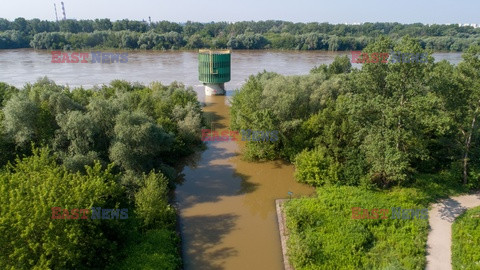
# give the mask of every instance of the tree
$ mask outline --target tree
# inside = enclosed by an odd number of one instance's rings
[[[143,183],[140,189],[135,195],[136,212],[143,222],[143,226],[148,228],[163,227],[172,227],[175,223],[175,211],[168,203],[168,179],[163,174],[151,172],[147,175],[143,174]]]
[[[2,124],[7,135],[8,136],[13,139],[18,146],[24,147],[28,147],[31,141],[37,141],[39,136],[38,132],[41,128],[40,123],[37,121],[40,110],[35,103],[25,98],[23,98],[18,95],[8,101],[3,111],[4,113],[4,119]]]
[[[26,20],[23,17],[19,17],[15,19],[13,23],[13,29],[18,31],[24,34],[27,34],[28,32],[28,24]]]
[[[18,89],[5,83],[1,82],[0,83],[0,110],[6,102],[14,95],[19,91]]]
[[[314,67],[310,72],[312,74],[318,73],[322,73],[322,72],[327,75],[327,79],[333,75],[340,74],[345,73],[343,74],[350,73],[351,69],[352,65],[351,65],[349,57],[345,55],[346,56],[336,56],[333,62],[328,66],[324,64],[318,67]]]
[[[181,33],[183,30],[182,26],[176,23],[166,21],[162,21],[157,23],[152,23],[152,28],[158,33],[165,33],[174,32]]]
[[[477,119],[479,115],[480,111],[480,46],[471,46],[463,56],[464,62],[459,64],[457,76],[460,86],[460,93],[456,94],[462,96],[463,102],[457,105],[459,120],[461,124],[459,128],[462,136],[463,146],[463,180],[464,184],[468,184],[468,172],[470,161],[470,153],[472,147],[475,143],[478,127]]]
[[[362,149],[370,166],[370,175],[375,182],[384,185],[403,182],[424,166],[424,163],[433,159],[431,146],[436,139],[444,137],[450,121],[443,102],[436,91],[427,82],[429,77],[428,73],[433,63],[431,58],[426,64],[409,62],[404,60],[400,63],[365,63],[358,79],[353,81],[357,86],[355,91],[359,110],[355,114],[355,121],[364,128],[358,132],[362,135]],[[418,42],[406,36],[402,41],[392,49],[397,52],[408,53],[424,53]],[[364,53],[385,52],[388,48],[389,40],[382,40],[367,47]]]
[[[57,207],[68,210],[67,217],[76,218],[73,209],[90,209],[86,216],[90,219],[91,207],[112,208],[121,208],[119,197],[122,191],[116,183],[116,178],[111,172],[112,166],[103,171],[98,163],[94,166],[86,169],[86,174],[72,173],[56,163],[55,157],[50,155],[48,149],[33,149],[33,156],[15,160],[15,165],[8,166],[6,170],[0,171],[0,213],[1,217],[0,224],[0,265],[1,269],[48,268],[57,269],[61,268],[94,267],[105,266],[123,242],[125,235],[122,231],[122,223],[105,220],[86,220],[82,219],[83,214],[78,212],[77,219],[52,219],[52,208]],[[64,215],[63,211],[54,216]]]
[[[232,36],[226,45],[234,49],[262,49],[269,44],[269,42],[264,36],[260,34],[246,33],[247,34],[242,34],[238,35],[235,37]]]
[[[59,21],[60,29],[61,32],[77,33],[82,32],[82,28],[78,21],[70,19],[66,19],[68,20],[63,20]]]
[[[132,49],[137,48],[140,34],[136,32],[126,31],[122,31],[121,34],[121,41],[120,48],[128,49],[128,48]]]
[[[164,33],[163,36],[165,41],[164,46],[167,49],[177,49],[184,46],[185,44],[185,42],[182,35],[180,33],[171,31],[173,32]]]
[[[118,80],[96,89],[77,88],[72,91],[67,87],[59,86],[46,77],[33,84],[28,84],[20,91],[5,84],[0,84],[0,107],[5,106],[0,112],[0,165],[12,162],[15,155],[28,157],[0,169],[0,204],[6,205],[0,209],[0,233],[5,234],[0,240],[0,269],[26,268],[52,269],[105,267],[111,261],[122,256],[118,252],[125,244],[126,234],[137,239],[145,232],[158,231],[175,236],[175,210],[168,204],[169,188],[178,174],[171,166],[199,145],[200,128],[204,125],[200,104],[193,89],[176,82],[167,86],[154,82],[150,87]],[[117,221],[99,220],[86,221],[68,219],[51,221],[51,207],[67,208],[70,216],[75,217],[72,209],[111,208],[124,208],[127,202],[137,210],[135,215],[128,215],[132,220]],[[168,237],[156,242],[158,256],[158,243],[172,247],[161,254],[173,259],[167,265],[177,265],[179,259],[176,248],[176,238]],[[51,146],[55,152],[52,156],[46,148],[32,150],[28,147],[31,143]],[[111,164],[104,171],[101,165]],[[137,260],[129,255],[130,262]],[[116,176],[110,174],[115,169]]]
[[[295,177],[298,181],[303,183],[307,183],[314,186],[320,186],[326,184],[333,184],[338,182],[338,166],[332,158],[324,153],[322,149],[317,149],[310,151],[305,150],[296,156],[294,164],[296,168],[295,173]]]
[[[144,33],[139,37],[138,44],[141,49],[161,49],[164,45],[165,41],[165,37],[162,35],[156,33],[152,30],[148,31],[149,32]]]
[[[89,114],[86,114],[79,111],[70,111],[65,114],[61,114],[57,116],[57,121],[60,128],[56,133],[54,145],[55,148],[60,154],[66,167],[73,171],[83,171],[85,165],[93,165],[95,160],[99,160],[99,156],[97,152],[96,145],[101,137],[99,128],[91,118]]]
[[[0,33],[1,31],[12,30],[11,22],[6,19],[2,18],[0,18]]]
[[[112,24],[110,20],[111,19],[95,19],[93,26],[94,30],[99,31],[113,30],[112,29]]]
[[[163,129],[157,126],[154,121],[142,113],[137,112],[131,113],[124,111],[119,114],[116,119],[114,141],[110,149],[110,160],[114,162],[125,170],[146,171],[151,169],[157,166],[162,152],[166,152],[170,149],[172,142],[172,137],[163,131]]]
[[[193,35],[189,38],[186,46],[191,49],[197,49],[205,47],[202,39],[200,35],[196,34],[194,35]]]

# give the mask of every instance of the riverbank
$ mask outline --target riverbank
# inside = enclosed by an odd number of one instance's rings
[[[285,215],[284,208],[283,206],[286,200],[284,199],[279,199],[275,201],[277,214],[279,231],[280,235],[282,251],[283,260],[284,266],[284,270],[294,270],[294,269],[291,265],[290,260],[288,254],[288,239],[289,239],[288,235],[289,235],[288,231],[286,227],[286,219]]]

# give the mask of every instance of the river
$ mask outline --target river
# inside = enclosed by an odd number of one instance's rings
[[[183,169],[182,183],[177,186],[175,193],[176,203],[180,211],[180,225],[182,236],[182,253],[186,269],[203,269],[207,270],[226,269],[251,269],[274,270],[283,269],[279,235],[276,219],[274,200],[278,198],[288,198],[287,192],[293,192],[293,197],[314,194],[313,188],[295,182],[293,178],[294,167],[281,161],[256,163],[244,162],[241,157],[242,142],[234,141],[207,142],[208,149],[190,157]],[[147,84],[153,81],[159,81],[165,84],[175,81],[179,81],[192,88],[197,92],[199,100],[205,103],[204,112],[213,122],[217,130],[229,129],[229,111],[228,100],[234,89],[240,88],[249,75],[265,70],[277,72],[286,75],[305,74],[316,65],[332,63],[334,56],[348,54],[348,52],[336,52],[260,51],[234,51],[232,55],[232,81],[226,84],[227,96],[206,97],[198,80],[197,65],[197,53],[192,51],[146,52],[129,52],[127,63],[102,64],[51,63],[51,53],[44,51],[36,51],[30,49],[0,50],[0,80],[18,87],[34,82],[38,77],[47,76],[58,84],[89,87],[108,83],[112,80],[119,79]],[[438,60],[445,59],[455,64],[461,60],[460,53],[438,53],[433,55]]]
[[[200,154],[192,163],[183,170],[185,182],[176,188],[176,196],[181,213],[180,223],[182,234],[185,269],[283,269],[274,200],[278,198],[287,198],[289,190],[296,196],[313,194],[313,189],[305,185],[301,185],[293,180],[293,166],[280,161],[257,163],[242,162],[240,151],[242,142],[228,141],[226,142],[208,142],[208,149]],[[226,97],[217,96],[205,98],[206,106],[204,110],[208,117],[214,117],[214,123],[217,130],[229,129],[229,108],[226,104]]]

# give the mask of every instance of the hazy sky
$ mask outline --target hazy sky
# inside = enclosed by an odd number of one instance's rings
[[[137,20],[147,19],[150,15],[153,21],[165,20],[177,22],[196,21],[200,22],[221,21],[264,20],[275,19],[298,22],[314,22],[348,23],[361,22],[442,23],[480,23],[480,0],[408,0],[404,1],[382,0],[345,0],[341,1],[325,0],[210,0],[203,1],[193,0],[70,0],[64,0],[67,18],[83,19],[108,18],[114,20],[127,18]],[[60,0],[0,0],[0,17],[12,20],[17,17],[46,19],[55,21],[54,4],[57,3],[57,11],[60,19],[62,15]]]

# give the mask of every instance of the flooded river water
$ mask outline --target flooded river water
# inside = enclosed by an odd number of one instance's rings
[[[240,153],[242,141],[228,141],[224,142],[208,142],[208,149],[199,155],[194,163],[183,170],[185,182],[176,188],[176,196],[181,212],[180,222],[184,246],[183,250],[185,269],[283,269],[281,250],[274,200],[279,198],[287,198],[289,190],[296,196],[313,194],[314,190],[310,187],[295,182],[293,178],[293,167],[281,161],[257,163],[242,162]],[[229,121],[229,108],[226,104],[226,96],[206,97],[205,112],[215,119],[215,126],[218,131],[228,129]]]

